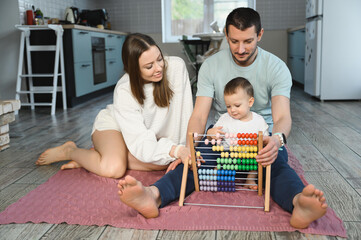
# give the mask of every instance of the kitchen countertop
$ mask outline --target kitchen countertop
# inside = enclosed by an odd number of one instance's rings
[[[303,29],[305,28],[305,25],[300,25],[302,26],[299,26],[287,29],[287,32],[291,32]]]
[[[114,34],[123,35],[127,35],[130,34],[126,32],[114,31],[116,30],[99,29],[100,28],[86,26],[74,24],[65,24],[67,25],[62,25],[63,29],[76,29],[90,31],[100,32]]]

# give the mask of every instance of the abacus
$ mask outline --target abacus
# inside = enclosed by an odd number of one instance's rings
[[[258,133],[227,133],[222,136],[218,134],[211,140],[205,139],[204,143],[207,147],[196,147],[195,143],[204,141],[197,141],[196,138],[211,135],[192,133],[188,133],[191,153],[191,162],[193,171],[195,188],[196,191],[218,191],[233,192],[241,190],[252,191],[257,191],[259,196],[262,196],[263,184],[263,166],[255,161],[255,157],[263,147],[263,134],[261,131]],[[188,164],[184,164],[181,189],[179,201],[179,206],[188,205],[196,205],[215,206],[249,208],[262,208],[267,212],[269,211],[270,191],[270,185],[271,165],[266,166],[265,185],[265,197],[264,206],[234,206],[205,204],[189,203],[184,203],[186,185],[188,172]],[[250,180],[258,180],[258,184],[254,184],[259,189],[253,190],[244,186],[251,185],[243,182],[248,178],[241,178],[246,174],[252,174],[256,176]],[[196,160],[202,155],[204,161],[211,163],[203,166],[198,170]],[[201,154],[200,148],[212,150],[212,153],[205,153]],[[229,146],[221,145],[228,140]],[[217,159],[206,159],[211,155]],[[248,171],[253,171],[252,173]]]

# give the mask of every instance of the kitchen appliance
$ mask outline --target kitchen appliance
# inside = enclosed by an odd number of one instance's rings
[[[108,19],[108,14],[106,10],[104,9],[99,9],[95,10],[82,10],[82,11],[80,15],[80,21],[83,25],[84,24],[95,27],[98,25],[102,25],[105,26],[105,24]]]
[[[321,100],[336,100],[361,99],[361,76],[360,72],[361,62],[361,45],[359,42],[361,38],[361,13],[360,15],[361,4],[361,0],[350,0],[346,1],[332,0],[306,0],[306,34],[305,39],[306,43],[305,50],[305,77],[304,90],[311,95],[317,97]]]
[[[79,16],[79,12],[78,8],[72,7],[68,7],[65,12],[65,21],[67,21],[71,23],[71,24],[75,24],[78,23]]]
[[[91,40],[92,50],[93,70],[93,77],[94,85],[106,82],[107,78],[106,73],[106,56],[105,58],[106,53],[105,42],[105,38],[103,37],[93,37],[92,35]]]

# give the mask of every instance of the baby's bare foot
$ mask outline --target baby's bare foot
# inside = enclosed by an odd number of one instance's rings
[[[255,179],[256,175],[254,174],[248,174],[247,176],[246,185],[247,183],[246,187],[252,190],[257,190],[258,188],[258,186]]]
[[[328,205],[326,204],[326,200],[324,196],[323,197],[323,192],[315,188],[312,184],[306,186],[300,194],[296,195],[293,201],[294,207],[290,221],[291,225],[296,228],[306,228],[314,221],[320,218],[326,213]]]
[[[157,188],[153,186],[149,187],[144,187],[140,181],[138,181],[133,177],[128,175],[122,180],[118,181],[118,189],[119,189],[118,193],[121,201],[132,208],[136,210],[146,218],[154,218],[159,215],[159,211],[158,206],[159,208],[160,203],[158,203],[159,199],[159,193],[157,189],[151,189],[153,188]]]
[[[80,168],[81,166],[81,165],[74,161],[71,161],[61,166],[61,170],[70,169]]]
[[[67,142],[60,146],[48,149],[41,154],[35,164],[38,165],[47,165],[52,163],[61,161],[65,160],[69,160],[69,155],[70,150],[76,149],[77,147],[74,142],[70,141]]]

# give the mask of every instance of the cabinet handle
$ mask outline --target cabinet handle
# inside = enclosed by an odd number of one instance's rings
[[[111,51],[115,50],[115,48],[109,48],[109,51]]]
[[[91,65],[89,64],[82,64],[81,67],[89,67]]]
[[[118,39],[122,37],[121,36],[117,36]]]
[[[82,31],[80,32],[78,33],[80,34],[89,34],[89,32]]]
[[[115,36],[111,35],[108,35],[108,37],[113,38]]]
[[[116,63],[113,61],[108,62],[111,64],[112,64]]]
[[[290,56],[289,58],[292,59],[294,58]]]

